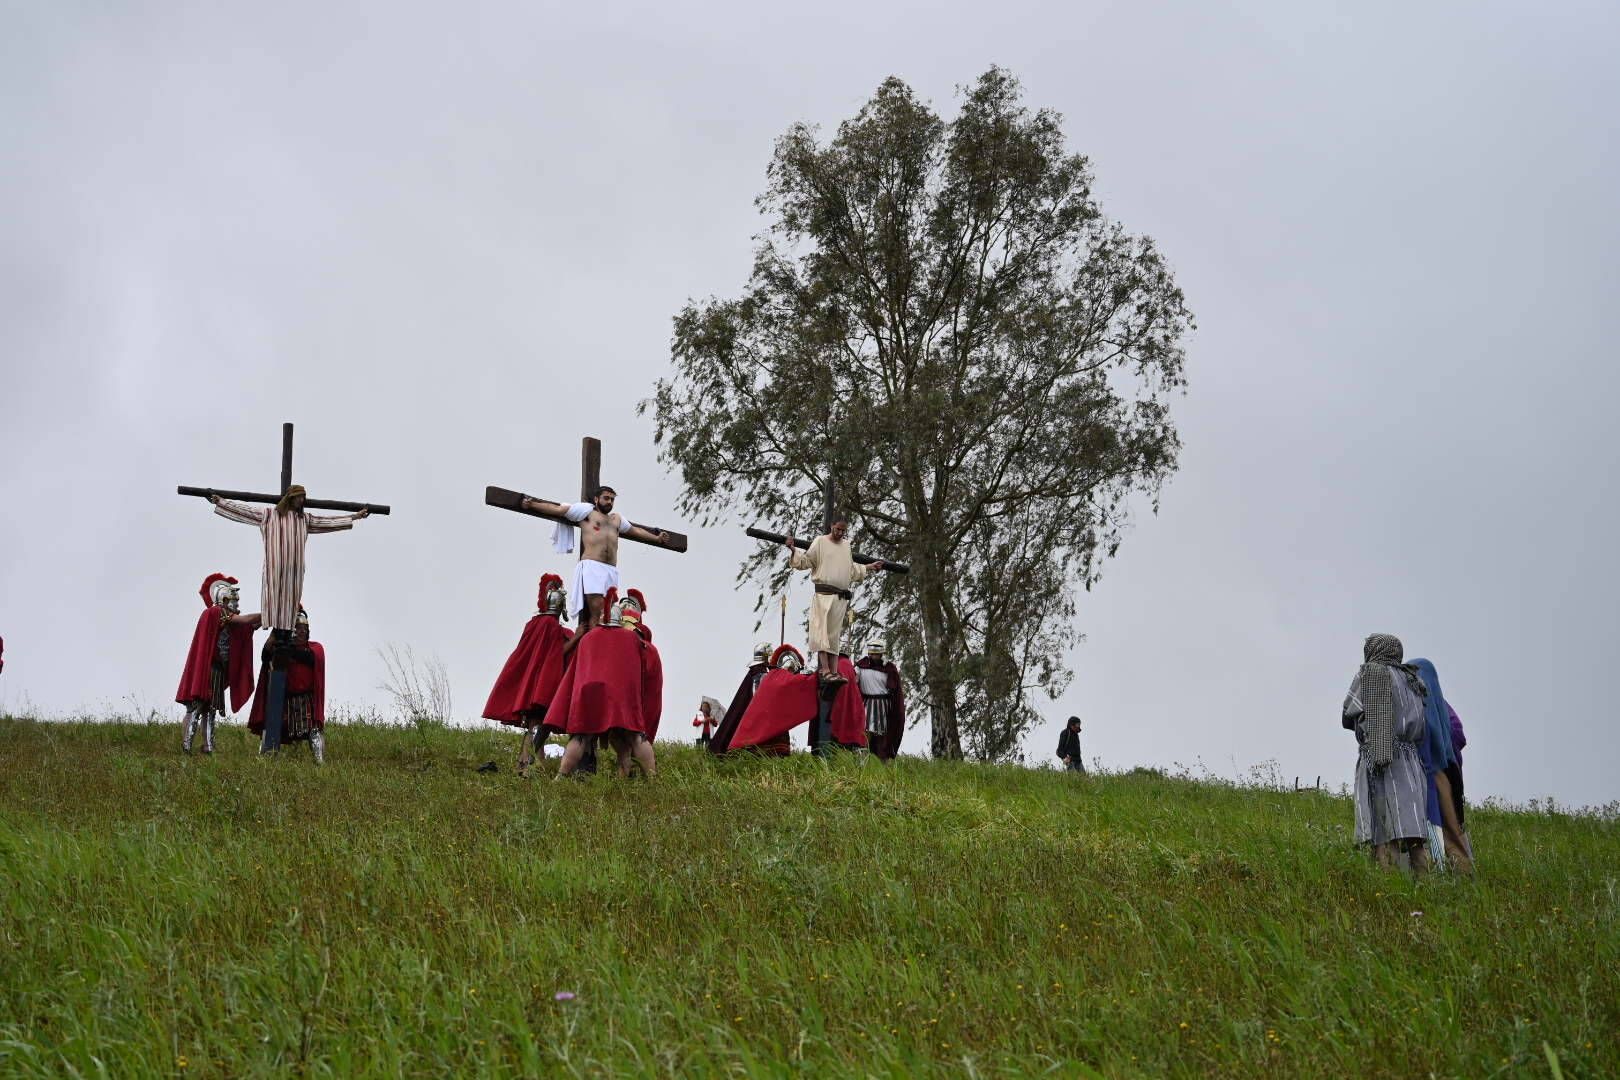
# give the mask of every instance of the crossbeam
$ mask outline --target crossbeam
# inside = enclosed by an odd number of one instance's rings
[[[280,501],[281,495],[265,493],[196,487],[183,485],[176,488],[179,495],[207,498],[212,496],[249,503],[274,504]],[[390,505],[347,501],[306,498],[304,505],[307,510],[331,510],[355,512],[365,509],[376,515],[390,515]]]
[[[206,498],[217,497],[243,502],[266,504],[277,504],[292,484],[294,424],[286,421],[282,426],[282,449],[279,494],[182,485],[177,487],[177,493],[183,496]],[[391,514],[389,505],[339,500],[310,498],[306,496],[304,505],[306,509],[354,512],[366,510],[375,515],[385,516]]]
[[[578,523],[569,522],[564,514],[550,511],[532,505],[533,497],[520,492],[496,486],[486,486],[485,502],[488,505],[548,520],[573,525]],[[665,538],[663,542],[642,539],[626,535],[623,539],[684,554],[688,549],[688,537],[684,534],[639,521],[634,523],[649,532],[663,532]],[[560,502],[556,500],[542,500],[546,502]]]
[[[780,545],[791,542],[796,548],[809,549],[811,541],[772,532],[749,526],[745,532],[749,537]],[[884,569],[899,574],[909,574],[909,565],[881,559],[884,564]],[[877,557],[867,555],[857,551],[851,551],[852,562],[863,565],[878,561]]]

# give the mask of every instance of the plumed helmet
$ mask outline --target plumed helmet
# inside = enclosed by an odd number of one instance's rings
[[[567,594],[561,577],[554,573],[546,573],[540,578],[538,594],[538,609],[549,614],[560,614],[566,606]]]
[[[641,613],[645,613],[648,609],[644,594],[639,589],[631,588],[626,590],[626,595],[622,603],[627,605],[634,604]]]
[[[771,655],[770,666],[774,669],[785,669],[796,673],[802,671],[804,667],[804,659],[799,650],[790,644],[783,644]]]
[[[236,593],[238,579],[219,573],[212,573],[206,577],[199,591],[205,608],[225,603],[226,598]]]
[[[619,607],[617,619],[619,625],[626,629],[639,629],[641,625],[641,614],[632,603],[622,602]]]

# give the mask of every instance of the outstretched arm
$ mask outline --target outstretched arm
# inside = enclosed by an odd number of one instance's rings
[[[356,521],[367,517],[371,513],[367,508],[354,513],[337,515],[322,515],[306,514],[309,535],[315,535],[351,529]]]
[[[648,543],[663,545],[668,539],[668,533],[661,529],[655,531],[647,529],[641,526],[628,523],[620,531],[622,536]]]
[[[249,625],[256,629],[262,627],[262,620],[261,613],[238,614],[228,617],[227,622],[232,625]]]
[[[258,526],[263,523],[268,510],[231,500],[224,499],[217,495],[209,494],[209,501],[214,505],[216,514],[230,521]]]

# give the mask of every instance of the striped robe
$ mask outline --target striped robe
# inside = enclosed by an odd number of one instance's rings
[[[264,558],[260,602],[264,627],[271,629],[293,630],[301,597],[305,574],[305,544],[309,535],[349,530],[358,516],[354,514],[316,516],[304,513],[279,513],[272,507],[260,508],[222,498],[215,506],[215,513],[229,520],[259,527],[264,538]]]

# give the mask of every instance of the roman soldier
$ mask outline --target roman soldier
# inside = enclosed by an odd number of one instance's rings
[[[202,728],[204,753],[214,753],[215,724],[218,714],[226,710],[228,688],[230,712],[239,711],[253,691],[253,662],[251,647],[253,631],[260,625],[260,614],[240,614],[237,578],[214,572],[205,579],[198,592],[206,608],[198,619],[175,700],[186,707],[182,735],[182,750],[190,754],[197,729]]]
[[[258,687],[249,721],[249,730],[263,737],[265,730],[266,690],[273,654],[285,675],[285,695],[281,742],[309,741],[316,765],[324,763],[325,647],[310,639],[309,617],[300,605],[290,643],[281,644],[272,639],[264,645]],[[261,752],[278,750],[280,746],[267,748],[261,744]]]
[[[769,670],[773,647],[767,642],[760,642],[754,648],[750,664],[731,702],[707,746],[710,753],[723,754],[728,750],[744,714],[765,675]],[[789,752],[784,745],[783,753]]]
[[[860,690],[864,702],[866,731],[869,749],[882,761],[892,760],[897,754],[905,728],[904,697],[899,670],[893,662],[885,659],[886,643],[880,639],[868,643],[866,656],[856,663]]]
[[[564,666],[563,645],[574,633],[560,622],[567,600],[562,578],[554,573],[546,573],[540,578],[536,611],[526,624],[519,641],[503,667],[486,702],[482,715],[505,725],[522,728],[524,732],[519,748],[517,767],[519,775],[526,776],[535,759],[545,712],[562,676]]]
[[[805,674],[803,655],[793,645],[784,644],[777,649],[770,659],[771,670],[762,679],[729,744],[730,749],[768,746],[786,740],[790,731],[802,724],[813,722],[817,718],[820,681],[817,674]]]
[[[649,777],[657,771],[649,735],[656,735],[662,698],[662,668],[641,620],[644,600],[619,605],[619,622],[600,625],[596,631],[576,636],[574,650],[545,716],[544,728],[565,732],[570,738],[558,771],[558,779],[574,774],[587,752],[587,740],[606,735],[619,753],[621,773],[627,772],[631,756]],[[604,615],[611,601],[604,593]]]

